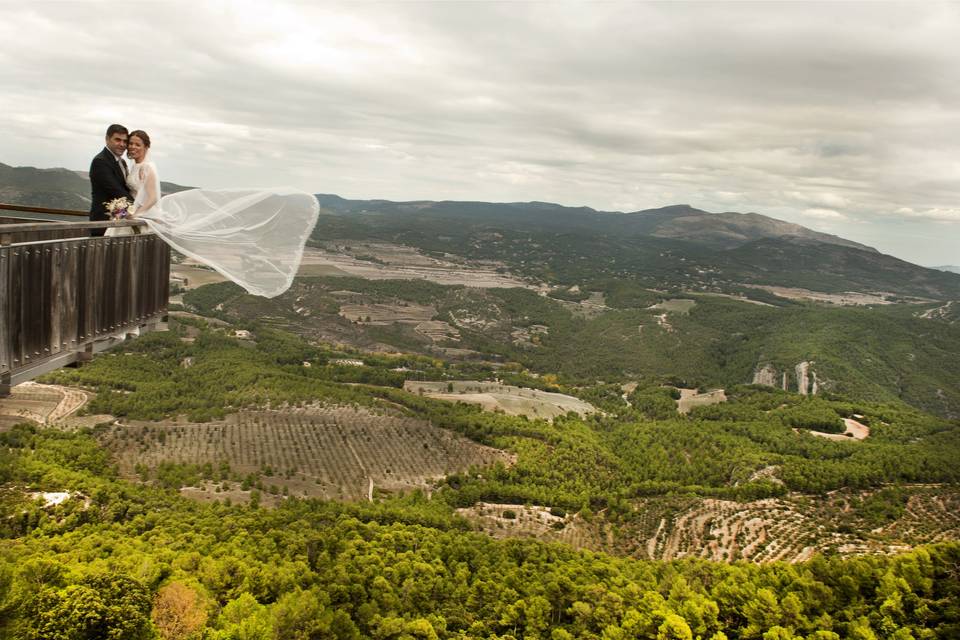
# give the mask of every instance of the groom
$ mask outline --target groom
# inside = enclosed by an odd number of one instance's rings
[[[132,198],[126,183],[128,168],[123,156],[127,147],[128,131],[123,125],[113,124],[107,128],[105,148],[91,161],[89,176],[91,187],[91,207],[89,215],[89,221],[103,221],[111,219],[104,203],[120,197]],[[91,229],[91,236],[103,236],[106,228]]]

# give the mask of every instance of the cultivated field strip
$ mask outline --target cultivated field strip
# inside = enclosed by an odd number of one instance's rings
[[[373,489],[390,491],[429,487],[431,480],[475,466],[486,466],[508,458],[503,452],[479,445],[450,432],[413,418],[380,415],[361,409],[342,407],[313,407],[304,409],[247,411],[231,415],[222,421],[206,423],[139,423],[113,426],[103,437],[104,444],[117,455],[122,472],[131,476],[138,463],[154,469],[164,462],[220,465],[226,461],[234,474],[267,473],[269,482],[285,488],[296,495],[351,499],[368,499]]]
[[[905,516],[880,530],[885,534],[926,543],[960,539],[960,494],[938,493],[933,491],[914,494],[908,499]]]
[[[664,520],[644,546],[649,557],[668,560],[686,557],[700,557],[715,560],[743,559],[758,562],[786,561],[796,562],[810,557],[816,549],[832,541],[830,536],[823,535],[823,527],[807,514],[802,513],[786,501],[770,499],[744,503],[711,499],[706,499],[696,506],[677,515],[669,521]]]
[[[78,389],[53,385],[45,385],[30,381],[15,386],[8,397],[0,398],[0,414],[7,416],[29,420],[43,425],[74,426],[69,423],[70,417],[88,401],[89,394]]]
[[[861,535],[843,531],[842,523],[822,509],[819,501],[768,499],[742,503],[707,498],[668,517],[661,518],[655,527],[646,521],[641,527],[651,537],[639,540],[633,546],[635,553],[652,559],[671,560],[686,557],[699,557],[714,560],[747,560],[760,563],[777,561],[798,562],[808,559],[816,553],[833,551],[845,554],[896,552],[917,544],[958,539],[960,535],[960,494],[932,489],[914,489],[903,515],[890,523]]]

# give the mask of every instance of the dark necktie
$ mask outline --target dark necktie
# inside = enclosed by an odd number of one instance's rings
[[[126,162],[121,158],[118,158],[118,162],[121,168],[122,173],[125,179],[127,178],[128,174],[128,170]]]

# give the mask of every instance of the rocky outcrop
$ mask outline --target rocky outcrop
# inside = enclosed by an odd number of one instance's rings
[[[772,365],[768,363],[761,368],[756,368],[753,375],[752,384],[756,384],[768,386],[777,386],[778,373],[776,368]]]
[[[817,395],[823,384],[812,367],[813,361],[802,361],[794,366],[792,378],[789,370],[780,371],[777,367],[770,363],[758,364],[754,371],[752,383],[762,385],[781,388],[785,390],[791,390],[791,382],[796,382],[793,390],[802,395]]]
[[[797,392],[803,395],[816,395],[819,387],[816,372],[811,369],[812,362],[802,361],[795,366],[795,373],[797,384]]]

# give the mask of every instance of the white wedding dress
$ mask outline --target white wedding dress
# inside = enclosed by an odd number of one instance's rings
[[[279,296],[289,288],[300,265],[305,244],[316,223],[320,207],[314,195],[291,188],[243,189],[193,189],[161,197],[159,175],[154,164],[146,159],[130,168],[127,183],[134,198],[135,218],[145,220],[149,228],[174,249],[211,267],[252,294],[267,297]],[[125,235],[134,231],[129,227],[108,228],[106,235]]]

